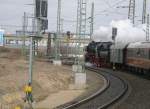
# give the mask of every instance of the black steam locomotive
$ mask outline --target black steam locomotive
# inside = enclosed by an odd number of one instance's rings
[[[93,42],[90,42],[88,46],[87,46],[85,58],[87,63],[88,62],[89,62],[97,66],[98,67],[113,67],[114,69],[118,68],[122,68],[124,67],[129,69],[132,70],[139,72],[146,73],[150,73],[150,42],[138,42],[125,44],[121,43],[117,43],[113,44],[112,42],[97,42],[91,41]]]

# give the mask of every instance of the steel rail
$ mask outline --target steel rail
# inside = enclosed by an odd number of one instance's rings
[[[128,83],[127,83],[121,78],[111,73],[104,69],[95,68],[91,67],[86,67],[88,70],[93,71],[101,75],[106,78],[107,82],[107,86],[104,90],[100,90],[95,93],[89,97],[86,98],[80,101],[75,101],[60,109],[105,109],[114,104],[115,103],[125,95],[128,90]],[[118,88],[118,89],[115,88],[119,87]]]

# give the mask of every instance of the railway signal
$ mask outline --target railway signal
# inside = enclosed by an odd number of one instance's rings
[[[67,41],[69,41],[71,37],[71,32],[69,31],[68,30],[66,34],[67,36]]]
[[[118,29],[115,27],[113,27],[112,30],[112,40],[114,40],[115,41],[117,34]]]

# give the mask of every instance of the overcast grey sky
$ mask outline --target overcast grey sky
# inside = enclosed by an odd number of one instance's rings
[[[112,20],[116,20],[125,19],[127,18],[128,9],[119,9],[115,7],[120,6],[128,6],[129,2],[129,0],[86,0],[88,1],[87,12],[88,12],[87,17],[91,16],[90,15],[91,6],[91,2],[94,1],[95,3],[95,16],[94,29],[96,29],[100,26],[105,25],[109,25]],[[22,20],[23,12],[33,13],[33,6],[26,5],[24,4],[29,4],[33,3],[33,0],[0,0],[0,25],[17,25],[21,26],[22,24]],[[77,2],[77,0],[62,0],[62,18],[66,20],[76,20]],[[56,31],[56,27],[57,5],[57,0],[48,0],[49,6],[48,11],[49,29],[47,30],[52,31]],[[142,8],[142,4],[143,0],[136,0],[136,16],[140,16],[136,18],[136,20],[140,20],[141,18]],[[64,31],[65,31],[69,30],[74,32],[76,23],[74,22],[70,22],[64,21]],[[4,27],[8,30],[14,29],[21,29],[21,27],[17,27],[6,26]]]

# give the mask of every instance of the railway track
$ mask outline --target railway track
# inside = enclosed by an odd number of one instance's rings
[[[88,70],[96,72],[99,74],[104,76],[108,82],[106,89],[102,91],[98,92],[87,98],[81,101],[73,102],[71,103],[73,104],[70,104],[60,109],[103,109],[107,108],[117,102],[120,98],[124,96],[128,90],[128,85],[124,80],[117,76],[104,70],[96,68],[87,67]]]
[[[150,78],[146,75],[137,74],[136,72],[122,71],[115,71],[114,73],[120,77],[124,78],[127,82],[128,80],[129,86],[128,95],[124,96],[118,103],[108,108],[109,109],[149,109],[150,107],[150,95],[149,97],[150,93]],[[107,71],[110,71],[108,68]]]

